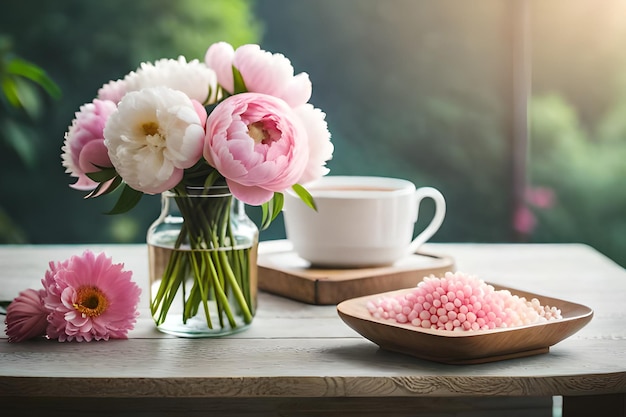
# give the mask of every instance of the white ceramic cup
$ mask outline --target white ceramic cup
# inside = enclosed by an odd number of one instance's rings
[[[303,184],[315,199],[317,211],[309,207],[291,190],[285,193],[284,207],[283,211],[287,238],[292,244],[295,252],[314,266],[347,268],[389,265],[416,252],[419,247],[436,233],[444,220],[446,208],[444,196],[433,187],[417,188],[412,182],[402,179],[368,176],[326,176],[315,182]],[[413,239],[414,229],[418,217],[420,203],[426,197],[435,201],[435,213],[429,225]]]

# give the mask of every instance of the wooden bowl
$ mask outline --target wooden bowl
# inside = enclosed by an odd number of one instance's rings
[[[475,364],[528,356],[549,352],[550,347],[575,333],[583,327],[592,319],[593,310],[583,305],[491,284],[498,290],[508,290],[513,294],[528,299],[537,298],[541,304],[560,309],[563,318],[542,323],[521,326],[517,327],[475,331],[449,331],[420,328],[409,324],[401,324],[392,320],[376,319],[369,312],[366,307],[368,301],[387,296],[391,296],[411,292],[412,288],[381,293],[347,300],[338,304],[337,309],[339,315],[345,323],[366,338],[378,345],[383,349],[410,355],[422,359],[451,364]]]

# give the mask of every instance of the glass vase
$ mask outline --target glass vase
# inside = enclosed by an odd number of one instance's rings
[[[185,192],[169,191],[162,194],[162,209],[159,217],[150,227],[147,234],[147,242],[149,250],[150,308],[157,327],[162,332],[181,337],[210,337],[230,334],[246,329],[251,323],[255,314],[257,291],[257,265],[258,229],[245,213],[245,204],[233,198],[227,186],[215,186],[208,188],[187,188]]]

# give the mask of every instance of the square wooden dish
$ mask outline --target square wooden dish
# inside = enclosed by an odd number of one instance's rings
[[[454,261],[450,256],[419,253],[407,257],[390,266],[350,269],[335,269],[313,268],[310,263],[301,258],[293,251],[290,243],[285,240],[260,242],[257,262],[258,268],[258,285],[261,290],[311,304],[322,305],[334,305],[346,299],[414,286],[428,275],[442,276],[449,271],[454,271]]]
[[[345,323],[366,338],[378,345],[383,349],[398,352],[419,358],[449,364],[475,364],[528,356],[549,352],[550,347],[575,333],[583,327],[592,319],[593,311],[589,308],[579,304],[504,287],[493,286],[497,289],[507,289],[513,294],[528,299],[537,298],[541,304],[560,309],[562,318],[543,323],[507,328],[479,331],[451,331],[427,329],[383,319],[375,319],[369,312],[366,306],[368,301],[376,298],[406,293],[413,289],[410,288],[346,300],[337,306],[338,313]]]

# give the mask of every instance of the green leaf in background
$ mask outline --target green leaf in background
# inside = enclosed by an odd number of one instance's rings
[[[18,93],[18,89],[14,78],[6,76],[2,76],[0,85],[1,83],[2,92],[4,96],[10,105],[16,108],[20,108],[21,107]]]
[[[42,68],[25,60],[18,58],[13,58],[8,64],[6,68],[6,73],[23,77],[29,79],[44,89],[52,98],[57,99],[61,97],[61,90],[57,84],[52,80]]]
[[[305,204],[317,212],[317,208],[313,197],[304,187],[299,184],[296,184],[292,186],[293,190]]]
[[[18,57],[11,51],[11,44],[6,37],[0,35],[0,106],[0,116],[6,108],[9,117],[2,117],[0,121],[0,140],[10,147],[16,153],[27,168],[32,169],[37,165],[37,154],[41,144],[37,142],[38,133],[30,124],[40,119],[46,109],[40,93],[39,86],[55,99],[60,97],[61,91],[57,84],[49,78],[44,70],[36,65]],[[19,120],[20,112],[31,120]]]
[[[0,83],[3,95],[10,106],[15,108],[24,110],[33,120],[38,118],[42,112],[42,108],[43,104],[38,94],[37,87],[43,88],[52,98],[57,99],[61,97],[61,91],[58,85],[47,75],[45,71],[36,65],[22,59],[14,57],[10,53],[5,56],[0,56],[2,60],[0,67]]]
[[[32,127],[15,121],[10,118],[0,118],[0,138],[4,138],[4,140],[9,147],[13,149],[20,159],[27,167],[32,168],[36,167],[37,157],[37,135],[35,131]]]
[[[14,82],[15,90],[19,102],[17,108],[22,109],[28,116],[31,120],[36,121],[40,119],[45,110],[45,104],[43,100],[41,100],[41,95],[38,87],[34,84],[23,78],[18,77],[14,77],[13,82]]]
[[[132,209],[140,200],[143,195],[144,194],[136,190],[125,184],[122,190],[122,192],[117,202],[111,211],[105,213],[111,215],[124,213]]]

